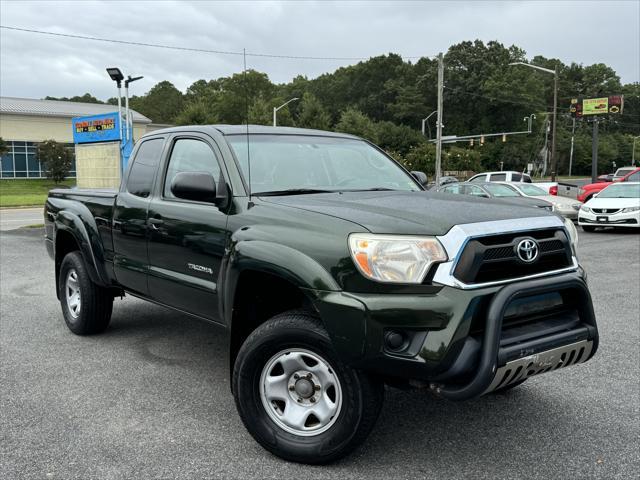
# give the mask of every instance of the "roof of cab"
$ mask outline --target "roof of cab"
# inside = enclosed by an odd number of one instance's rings
[[[271,134],[276,135],[295,135],[318,136],[355,139],[360,137],[344,133],[302,128],[288,127],[278,127],[259,125],[231,125],[221,124],[219,125],[199,125],[175,127],[157,130],[155,130],[144,136],[176,132],[197,131],[206,132],[212,130],[216,130],[224,135],[243,135],[247,133],[247,127],[250,135],[258,134],[257,135]]]

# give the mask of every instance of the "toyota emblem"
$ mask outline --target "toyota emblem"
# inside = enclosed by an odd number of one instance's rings
[[[530,238],[526,238],[517,243],[516,251],[518,258],[522,261],[526,263],[530,263],[536,260],[538,256],[539,252],[539,248],[537,243],[534,239]]]

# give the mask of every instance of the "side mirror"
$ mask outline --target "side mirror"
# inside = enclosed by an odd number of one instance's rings
[[[410,172],[414,179],[423,186],[426,186],[428,182],[428,178],[426,174],[424,172],[418,171],[412,171]]]
[[[216,187],[214,178],[210,173],[204,172],[181,172],[176,174],[171,184],[171,191],[176,198],[212,203],[216,203]]]

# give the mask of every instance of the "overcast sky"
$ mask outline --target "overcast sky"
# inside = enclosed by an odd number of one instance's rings
[[[461,41],[479,38],[484,41],[497,40],[508,46],[514,44],[526,50],[529,59],[538,54],[586,64],[605,62],[615,69],[625,83],[640,81],[640,0],[631,1],[435,2],[257,2],[253,3],[195,2],[38,2],[0,0],[1,25],[138,42],[164,44],[214,50],[225,50],[300,56],[367,57],[393,52],[406,56],[434,55]],[[4,96],[42,97],[47,96],[71,96],[90,92],[102,100],[115,95],[114,86],[105,73],[106,66],[120,66],[125,74],[146,76],[132,88],[134,94],[144,93],[160,80],[169,80],[183,91],[195,80],[226,76],[242,70],[242,57],[113,44],[0,29],[0,93]],[[266,72],[274,82],[286,82],[299,74],[314,77],[355,61],[277,59],[248,57],[248,67]]]

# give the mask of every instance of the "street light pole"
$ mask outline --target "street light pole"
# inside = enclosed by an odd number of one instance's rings
[[[556,182],[557,170],[556,145],[556,134],[557,112],[557,102],[558,80],[558,67],[557,62],[554,70],[553,70],[523,62],[513,62],[508,65],[521,65],[554,75],[554,89],[553,112],[552,117],[553,121],[552,128],[551,162],[551,169],[552,171],[551,180]]]
[[[125,98],[126,120],[126,141],[132,140],[133,136],[133,123],[131,119],[130,111],[129,106],[129,84],[134,82],[143,78],[143,76],[133,77],[129,75],[125,81]]]
[[[294,101],[299,100],[299,98],[295,97],[294,97],[278,107],[274,107],[273,110],[273,126],[276,127],[277,125],[277,111]]]
[[[421,126],[422,135],[425,136],[425,126],[429,127],[428,126],[428,124],[426,123],[431,116],[437,113],[437,110],[436,110],[432,112],[429,115],[423,119],[422,120],[422,128]],[[430,134],[429,135],[429,139],[431,139]],[[430,127],[429,130],[430,132]]]

